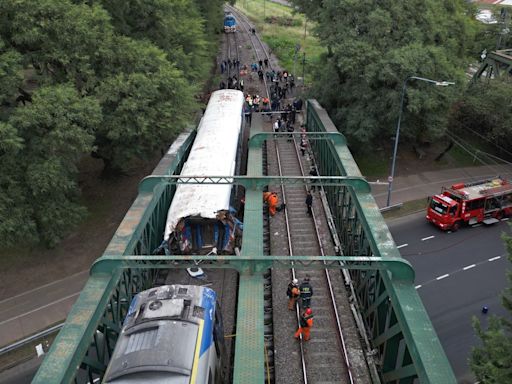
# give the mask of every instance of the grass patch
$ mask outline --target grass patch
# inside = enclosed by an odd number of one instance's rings
[[[449,155],[454,162],[456,167],[467,167],[479,165],[479,163],[475,162],[475,160],[474,156],[471,156],[468,152],[464,150],[459,146],[455,145],[447,154]]]
[[[326,51],[320,44],[317,38],[310,33],[315,24],[306,20],[303,14],[298,13],[294,13],[292,8],[280,4],[262,0],[243,1],[237,1],[236,7],[242,11],[255,25],[258,32],[264,42],[268,44],[273,54],[278,58],[281,68],[294,72],[295,78],[300,77],[311,78],[313,66],[319,59],[321,54]],[[300,44],[300,50],[295,56],[295,49]]]
[[[427,212],[426,211],[428,201],[426,198],[420,198],[422,199],[414,200],[403,203],[402,207],[382,213],[385,220],[401,217],[410,214],[423,211]]]
[[[385,154],[383,151],[373,152],[362,154],[353,154],[355,160],[361,172],[365,177],[374,178],[379,178],[386,177],[390,171],[390,166],[389,153]]]

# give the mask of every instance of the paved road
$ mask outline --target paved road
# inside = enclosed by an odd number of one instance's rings
[[[8,345],[16,340],[24,338],[39,331],[64,320],[86,282],[89,275],[88,271],[81,272],[17,295],[7,299],[0,301],[0,346]]]
[[[472,316],[479,318],[485,323],[488,316],[481,313],[482,306],[488,306],[492,314],[504,315],[505,311],[500,305],[500,294],[507,285],[505,269],[510,267],[506,257],[504,245],[500,237],[502,232],[512,233],[506,221],[488,227],[482,226],[471,228],[463,228],[455,233],[444,233],[425,221],[423,212],[392,221],[389,225],[396,243],[403,257],[410,261],[416,270],[416,282],[418,291],[450,362],[460,383],[474,383],[467,362],[471,348],[478,340],[471,325]]]

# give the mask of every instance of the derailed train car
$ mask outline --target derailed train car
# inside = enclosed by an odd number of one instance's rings
[[[215,292],[210,288],[192,285],[167,285],[150,289],[137,294],[132,301],[120,334],[103,382],[113,384],[144,383],[171,383],[175,384],[204,383],[224,383],[226,376],[226,357],[222,319]]]
[[[209,185],[183,184],[178,185],[169,209],[164,236],[164,240],[171,254],[199,254],[216,253],[233,254],[236,246],[240,246],[243,227],[242,223],[236,218],[230,204],[232,200],[232,185]],[[235,90],[220,90],[212,93],[207,107],[198,127],[198,132],[186,162],[180,175],[189,176],[232,176],[236,174],[237,162],[241,148],[241,138],[244,97],[242,92]]]

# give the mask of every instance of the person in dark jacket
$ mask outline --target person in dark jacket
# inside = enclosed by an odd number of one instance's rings
[[[307,207],[307,214],[310,216],[312,216],[312,207],[313,197],[311,193],[311,191],[307,191],[307,195],[306,198],[305,203]]]
[[[313,289],[310,283],[310,279],[309,276],[306,276],[301,284],[300,283],[299,289],[302,306],[304,308],[309,308],[311,305],[311,298],[313,294]]]
[[[312,166],[310,170],[309,175],[313,177],[317,177],[318,175],[318,173],[316,167]],[[312,192],[315,192],[316,188],[316,180],[312,180],[311,188]]]

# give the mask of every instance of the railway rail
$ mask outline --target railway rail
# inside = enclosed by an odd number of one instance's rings
[[[266,317],[265,339],[269,364],[269,377],[276,382],[329,383],[355,383],[339,310],[348,310],[337,302],[340,296],[346,297],[346,291],[340,271],[316,270],[291,270],[288,275],[282,271],[274,271],[266,277],[265,313]],[[336,253],[329,235],[328,226],[320,200],[321,186],[317,186],[316,202],[311,219],[306,214],[305,200],[307,191],[311,186],[298,185],[290,186],[268,186],[279,194],[281,200],[287,208],[269,221],[265,220],[265,238],[270,243],[264,246],[271,254],[308,255],[323,255]],[[313,341],[305,342],[302,338],[298,344],[300,361],[291,367],[280,363],[283,350],[288,351],[293,350],[294,345],[290,343],[291,334],[290,323],[294,321],[298,327],[301,308],[297,305],[293,321],[288,314],[288,339],[282,343],[286,336],[276,334],[283,331],[281,325],[284,305],[281,310],[278,306],[279,300],[271,300],[282,296],[283,288],[270,294],[270,290],[275,291],[277,286],[296,278],[302,281],[306,276],[310,277],[315,293],[312,302],[314,316]],[[268,175],[289,176],[308,176],[309,168],[315,162],[311,156],[302,157],[299,152],[299,147],[296,136],[292,138],[267,141],[264,166]],[[257,61],[267,59],[272,70],[271,59],[264,44],[258,36],[252,33],[252,26],[246,17],[231,8],[240,26],[249,37]],[[264,94],[270,98],[270,90],[265,76],[259,94]],[[331,248],[326,252],[325,247]],[[326,223],[320,226],[320,222]]]

